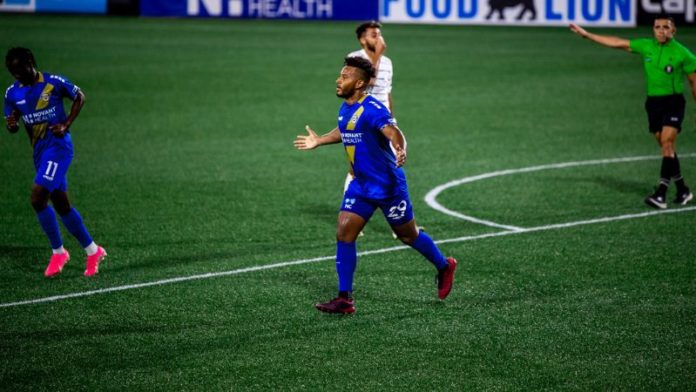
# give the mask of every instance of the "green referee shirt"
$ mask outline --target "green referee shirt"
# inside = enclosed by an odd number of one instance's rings
[[[638,39],[630,40],[630,47],[631,51],[642,56],[644,66],[648,96],[661,96],[684,93],[684,85],[683,78],[685,74],[696,72],[696,56],[688,49],[674,39],[669,40],[666,44],[662,45],[654,38],[647,39]]]

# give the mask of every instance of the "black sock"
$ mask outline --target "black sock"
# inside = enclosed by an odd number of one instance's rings
[[[677,192],[680,194],[685,192],[687,188],[680,170],[680,163],[677,155],[675,152],[674,161],[674,167],[672,175],[673,180],[674,180],[677,187]]]
[[[674,164],[675,159],[671,157],[663,157],[660,173],[660,178],[656,194],[664,197],[667,191],[670,182],[670,178],[673,176]]]
[[[352,292],[350,291],[339,291],[338,297],[342,298],[351,299],[352,297]]]

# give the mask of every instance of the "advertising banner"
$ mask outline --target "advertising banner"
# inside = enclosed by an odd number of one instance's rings
[[[654,20],[655,16],[662,14],[666,14],[673,18],[677,26],[692,25],[696,25],[696,0],[638,0],[638,10],[637,23],[643,25],[652,25]]]
[[[35,12],[36,6],[36,0],[0,0],[0,12],[4,11],[9,12]]]
[[[564,26],[571,22],[586,26],[631,27],[636,25],[636,0],[380,0],[380,21],[388,23],[460,24],[495,25],[558,26]]]
[[[106,13],[106,0],[0,0],[0,12],[4,11],[13,12],[35,12],[39,13],[44,12],[77,13],[93,13],[102,14]]]
[[[141,16],[177,16],[237,18],[272,19],[351,20],[369,20],[378,18],[378,0],[141,0]]]

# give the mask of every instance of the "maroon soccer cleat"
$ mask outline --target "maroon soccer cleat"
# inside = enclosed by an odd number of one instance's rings
[[[349,298],[337,297],[328,302],[324,303],[318,303],[314,306],[319,310],[323,312],[329,313],[350,314],[354,313],[356,309],[355,308],[353,299]]]
[[[438,288],[438,297],[444,300],[449,294],[451,290],[453,285],[455,272],[457,264],[456,258],[448,257],[447,260],[448,266],[442,270],[438,272],[437,280]]]

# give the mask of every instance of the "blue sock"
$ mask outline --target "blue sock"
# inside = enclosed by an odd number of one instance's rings
[[[59,227],[53,208],[49,206],[43,210],[36,213],[40,225],[45,233],[48,237],[51,244],[52,249],[60,249],[63,245]]]
[[[357,261],[357,251],[355,242],[348,243],[337,241],[336,268],[339,281],[339,292],[352,291],[353,289],[353,279]]]
[[[81,217],[76,209],[72,208],[69,212],[61,217],[63,223],[68,230],[80,243],[84,248],[91,244],[93,240],[84,225]]]
[[[438,270],[445,268],[448,264],[446,259],[437,246],[433,241],[425,232],[421,230],[417,238],[410,246],[420,253],[433,264],[435,265]]]

